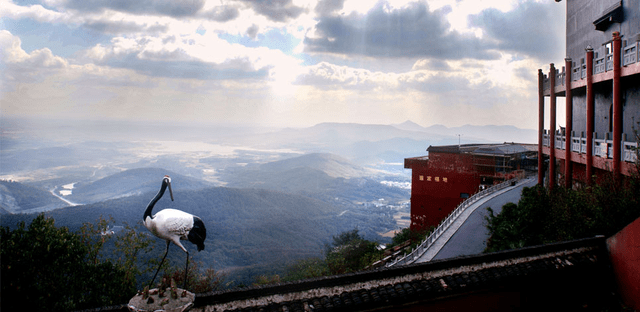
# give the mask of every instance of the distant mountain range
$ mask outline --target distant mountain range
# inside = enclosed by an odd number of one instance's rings
[[[397,199],[408,197],[407,191],[386,186],[370,179],[380,173],[374,170],[358,165],[351,161],[337,155],[326,153],[313,153],[262,164],[249,164],[245,167],[234,167],[234,169],[219,169],[220,180],[225,182],[227,186],[241,188],[259,188],[304,195],[324,200],[336,198],[352,201],[359,201],[382,197]],[[161,178],[165,175],[170,175],[175,186],[173,191],[177,194],[186,190],[194,190],[212,187],[211,183],[159,168],[137,168],[122,171],[94,181],[82,181],[75,183],[70,195],[63,196],[66,200],[79,204],[89,204],[107,200],[138,195],[157,190]],[[19,213],[39,208],[43,211],[64,207],[68,205],[47,190],[16,182],[3,181],[0,187],[0,208],[6,213]]]
[[[236,138],[238,141],[263,147],[297,149],[308,153],[321,152],[336,154],[364,164],[369,164],[382,161],[387,162],[402,162],[404,158],[418,156],[426,154],[426,149],[431,145],[449,145],[461,143],[498,143],[505,142],[534,143],[537,139],[537,131],[530,129],[522,129],[511,126],[480,126],[466,125],[459,127],[448,128],[442,125],[435,125],[428,127],[423,127],[411,121],[407,121],[400,124],[386,125],[343,123],[321,123],[311,127],[301,128],[288,128],[273,132],[260,134],[253,134]]]
[[[157,189],[159,184],[157,181],[165,175],[170,175],[175,182],[180,186],[175,192],[213,187],[210,183],[199,179],[192,178],[159,168],[137,168],[123,171],[92,182],[80,182],[75,184],[71,194],[63,197],[69,201],[80,204],[89,204],[106,200],[142,194]],[[55,196],[50,191],[37,187],[17,182],[4,181],[0,180],[0,213],[28,213],[51,210],[68,206],[66,202]],[[57,187],[56,192],[61,190]]]
[[[375,239],[396,226],[390,209],[361,204],[384,199],[390,202],[409,200],[409,190],[391,187],[379,181],[387,179],[409,179],[402,168],[404,158],[425,155],[428,146],[475,142],[479,143],[513,141],[528,143],[535,140],[536,131],[504,126],[423,127],[409,121],[398,125],[380,125],[325,123],[305,128],[260,132],[246,130],[215,135],[216,131],[203,127],[199,127],[193,142],[237,148],[236,152],[223,155],[205,152],[175,149],[162,154],[147,150],[150,138],[135,137],[143,141],[102,142],[95,138],[75,137],[76,128],[62,128],[76,142],[68,144],[54,141],[24,142],[17,140],[0,154],[2,173],[5,177],[24,177],[25,183],[1,181],[0,186],[0,224],[14,227],[19,220],[30,221],[36,214],[23,215],[19,213],[47,207],[59,208],[45,213],[56,219],[56,225],[76,229],[84,222],[95,222],[99,216],[112,216],[117,225],[128,223],[146,232],[141,223],[143,210],[159,188],[163,175],[171,175],[175,202],[165,197],[156,205],[156,210],[173,207],[198,215],[204,220],[208,230],[207,247],[203,253],[193,253],[197,261],[206,261],[205,266],[228,269],[239,268],[263,273],[294,259],[321,255],[325,243],[330,242],[333,235],[358,228],[366,238]],[[63,198],[82,205],[60,208],[66,204],[51,194],[50,189],[75,182],[71,195]],[[370,169],[381,163],[392,164],[394,172]],[[163,127],[155,127],[152,139],[163,138]],[[216,187],[196,176],[218,181],[227,187]],[[190,129],[173,127],[183,137],[193,133]],[[155,252],[159,258],[164,247],[159,241]],[[183,257],[178,252],[169,257]],[[102,131],[96,127],[94,133]]]
[[[537,143],[537,131],[532,129],[523,129],[512,126],[482,125],[483,126],[473,125],[465,125],[458,127],[449,128],[443,125],[434,125],[427,127],[423,127],[411,121],[405,121],[404,123],[392,125],[396,128],[411,131],[419,131],[439,135],[452,136],[456,137],[461,134],[461,140],[467,143],[499,143],[506,142],[529,143]]]
[[[363,203],[376,201],[383,198],[390,202],[406,201],[410,195],[408,190],[389,186],[378,182],[383,178],[382,173],[364,167],[337,155],[325,153],[313,153],[262,164],[250,164],[244,167],[239,167],[220,171],[220,179],[226,182],[228,187],[258,190],[262,189],[289,195],[304,196],[310,200],[319,200],[342,212],[346,210],[352,211],[352,216],[362,213],[353,208]],[[75,184],[71,195],[63,196],[67,200],[85,205],[51,211],[52,216],[67,211],[83,210],[79,207],[92,207],[131,197],[134,201],[141,196],[145,196],[145,201],[131,206],[144,207],[157,191],[162,177],[166,174],[171,175],[174,195],[179,199],[185,193],[203,189],[210,189],[212,185],[202,180],[185,176],[168,170],[157,168],[137,168],[123,171],[92,182],[79,182]],[[49,192],[16,182],[4,182],[0,187],[0,194],[4,200],[2,207],[7,213],[21,212],[39,205],[49,205],[51,200],[59,205],[54,208],[67,206]],[[394,224],[381,221],[363,228],[363,234],[375,236]],[[363,214],[354,218],[367,220],[378,217]],[[95,216],[110,213],[108,209],[104,212],[99,210],[95,211]],[[19,200],[7,201],[15,197]],[[122,212],[113,212],[121,216]]]
[[[188,177],[164,169],[156,168],[138,168],[123,171],[92,182],[80,182],[75,185],[71,195],[67,196],[69,200],[79,203],[92,203],[110,199],[142,194],[157,189],[159,184],[157,181],[165,175],[170,175],[172,179],[179,187],[174,191],[200,189],[213,186],[202,180]]]
[[[386,198],[390,200],[397,200],[408,199],[410,195],[407,190],[387,186],[374,180],[373,176],[382,174],[371,169],[366,168],[337,155],[325,153],[313,153],[305,155],[259,165],[245,167],[223,172],[222,178],[230,187],[246,187],[270,189],[308,196],[337,204],[343,201],[352,205],[356,202],[371,201],[381,198]]]
[[[283,138],[288,138],[295,142],[296,138],[309,140],[309,142],[329,144],[346,144],[361,141],[379,142],[399,138],[407,138],[417,140],[427,140],[440,141],[453,139],[458,140],[458,135],[462,135],[461,139],[469,143],[475,142],[482,143],[500,143],[504,142],[535,143],[537,139],[537,131],[532,129],[522,129],[512,126],[482,125],[484,126],[467,125],[449,128],[442,125],[434,125],[427,127],[423,127],[409,120],[399,124],[386,125],[341,123],[321,123],[311,127],[298,129],[285,129],[276,133]]]
[[[1,153],[3,173],[14,173],[29,176],[31,171],[50,172],[49,176],[59,178],[48,180],[30,180],[29,185],[42,187],[44,197],[50,189],[76,181],[72,194],[64,197],[75,203],[90,203],[147,192],[155,188],[154,179],[167,173],[185,189],[199,189],[213,186],[203,180],[194,177],[206,177],[200,164],[207,165],[207,170],[216,172],[216,179],[231,186],[262,188],[305,194],[319,194],[318,190],[354,190],[336,182],[353,184],[333,178],[361,178],[375,174],[369,168],[378,164],[402,164],[405,158],[425,155],[429,145],[447,145],[472,142],[479,143],[514,141],[526,143],[535,142],[537,135],[536,130],[522,129],[511,126],[465,126],[450,128],[440,125],[424,127],[410,121],[399,124],[383,125],[345,123],[322,123],[311,127],[282,129],[274,132],[256,133],[241,131],[235,136],[229,133],[222,137],[214,136],[214,143],[238,146],[239,151],[243,148],[268,151],[256,158],[239,159],[207,157],[199,158],[197,154],[185,156],[161,155],[151,161],[138,158],[131,150],[140,147],[140,142],[108,142],[88,141],[56,146],[54,142],[48,142],[39,149],[36,144],[16,144]],[[15,201],[10,203],[9,198],[14,198],[5,188],[4,206],[8,212],[34,208],[34,203],[22,207]],[[50,198],[44,201],[42,207],[56,208],[65,204],[54,198]],[[159,166],[173,171],[151,168],[126,170],[112,175],[124,168],[150,167]],[[270,156],[277,158],[290,157],[282,161],[263,163]],[[240,167],[237,163],[246,163],[247,167]],[[191,161],[189,167],[182,161]],[[301,153],[305,156],[290,158]]]
[[[336,178],[351,178],[356,177],[371,176],[374,172],[337,155],[326,153],[311,153],[278,161],[270,162],[259,166],[260,170],[274,172],[283,172],[288,170],[306,167],[319,170],[331,177]]]

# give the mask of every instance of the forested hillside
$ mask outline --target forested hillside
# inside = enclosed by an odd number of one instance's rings
[[[321,171],[334,178],[339,177],[346,178],[350,178],[368,176],[372,175],[373,171],[358,165],[344,158],[334,154],[324,153],[313,153],[272,162],[266,163],[259,166],[260,171],[273,172],[281,172],[293,169],[302,168],[313,168]]]
[[[26,210],[42,207],[64,207],[66,204],[61,200],[56,197],[49,192],[41,189],[20,183],[0,180],[0,213],[20,213]]]
[[[409,198],[409,191],[381,183],[396,178],[407,180],[407,175],[398,176],[401,166],[383,173],[360,161],[328,153],[304,154],[310,150],[289,145],[293,141],[283,138],[280,145],[269,141],[269,146],[244,145],[235,139],[228,142],[132,141],[97,142],[84,140],[68,133],[78,142],[65,144],[52,141],[26,143],[3,152],[13,167],[3,178],[21,181],[17,186],[31,191],[10,200],[16,208],[18,202],[39,207],[52,199],[60,204],[44,214],[55,219],[55,225],[77,231],[84,222],[96,222],[100,216],[113,219],[111,226],[133,225],[140,233],[148,234],[141,221],[144,209],[159,188],[162,175],[171,175],[175,203],[164,197],[156,206],[156,210],[172,207],[200,216],[205,222],[208,233],[205,250],[199,253],[187,243],[195,262],[203,263],[201,267],[224,271],[234,283],[252,284],[256,275],[275,274],[297,259],[323,256],[326,244],[337,234],[356,229],[366,239],[386,244],[391,239],[380,235],[398,228],[393,214],[409,208],[404,204]],[[1,225],[14,229],[19,221],[31,222],[38,214],[20,214],[24,208],[2,215]],[[351,151],[353,144],[372,137],[370,131],[358,130],[341,147]],[[337,124],[318,128],[327,140],[319,143],[333,148]],[[185,255],[173,245],[168,258],[173,265],[182,266]],[[162,257],[165,244],[153,236],[157,247],[144,257],[158,259]],[[30,160],[21,161],[18,156],[24,151]],[[309,142],[303,135],[297,142]],[[388,150],[380,147],[376,153]],[[313,147],[314,152],[324,150]],[[60,197],[52,196],[50,190]],[[252,141],[260,138],[251,136]]]
[[[201,180],[188,177],[165,169],[155,168],[138,168],[123,171],[106,177],[93,182],[82,182],[75,184],[72,194],[67,199],[79,203],[91,203],[98,202],[103,200],[141,194],[158,189],[157,180],[165,175],[170,175],[172,179],[179,188],[176,190],[187,190],[200,189],[212,186]]]
[[[357,218],[340,217],[338,209],[321,201],[307,197],[266,190],[226,188],[221,187],[186,191],[179,190],[179,184],[175,182],[173,203],[167,195],[156,204],[155,211],[170,207],[177,208],[201,217],[207,229],[206,249],[198,253],[189,243],[185,244],[196,261],[201,261],[207,267],[229,271],[232,279],[243,280],[241,269],[259,273],[270,272],[296,259],[322,255],[324,245],[330,241],[334,235],[354,228],[354,223],[365,221]],[[56,226],[67,226],[72,230],[76,230],[85,222],[95,222],[100,215],[106,218],[113,217],[116,225],[128,224],[137,226],[140,231],[147,231],[142,225],[142,217],[145,207],[156,192],[147,192],[145,194],[110,200],[88,205],[68,207],[52,211],[45,214],[56,219]],[[2,226],[14,227],[21,220],[28,222],[37,215],[7,215],[2,218]],[[169,257],[179,263],[184,260],[184,255],[174,245]],[[161,257],[164,250],[164,241],[157,240],[157,249],[149,257]],[[241,270],[233,272],[229,270]]]
[[[393,201],[398,200],[408,199],[410,195],[408,190],[389,187],[371,179],[374,172],[370,169],[366,169],[336,155],[316,153],[301,156],[255,166],[224,171],[221,177],[226,181],[228,186],[237,187],[249,187],[276,190],[313,197],[346,208],[353,208],[352,206],[362,202],[371,201],[383,198]]]

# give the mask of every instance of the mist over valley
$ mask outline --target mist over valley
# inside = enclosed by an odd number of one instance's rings
[[[337,234],[356,228],[365,238],[383,243],[389,242],[389,234],[408,225],[411,171],[403,168],[404,158],[425,155],[428,145],[456,144],[460,141],[492,142],[492,133],[505,132],[503,127],[474,127],[451,129],[445,127],[427,128],[408,122],[397,125],[373,125],[326,123],[307,128],[293,129],[240,128],[198,125],[96,121],[67,123],[53,120],[12,120],[2,124],[2,141],[0,183],[0,208],[2,226],[13,227],[20,221],[29,221],[42,212],[56,220],[56,225],[77,229],[85,222],[95,222],[98,217],[113,218],[113,226],[132,225],[146,232],[141,222],[144,208],[160,187],[161,177],[171,175],[175,201],[171,202],[166,196],[155,206],[155,211],[172,207],[200,216],[204,220],[208,233],[205,251],[191,254],[207,266],[227,272],[235,279],[250,283],[250,276],[279,270],[295,259],[322,256],[324,246]],[[510,131],[513,141],[530,141],[535,138],[535,130]]]

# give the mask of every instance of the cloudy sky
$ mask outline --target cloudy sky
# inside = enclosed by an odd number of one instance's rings
[[[0,111],[3,117],[60,117],[76,119],[119,119],[208,122],[227,125],[241,124],[302,127],[324,122],[344,122],[390,124],[411,120],[422,125],[514,125],[521,128],[537,128],[537,70],[551,63],[562,64],[564,56],[564,25],[565,3],[548,0],[437,0],[430,1],[287,0],[0,0]]]

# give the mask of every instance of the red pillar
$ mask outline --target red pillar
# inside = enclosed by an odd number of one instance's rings
[[[613,171],[616,181],[619,181],[621,170],[621,158],[622,124],[622,112],[621,81],[621,39],[618,32],[614,32],[613,35],[613,156]]]
[[[538,184],[543,186],[544,178],[544,165],[543,142],[544,120],[544,87],[543,83],[544,77],[543,73],[540,68],[538,71],[538,86],[539,108],[539,119],[538,126],[539,130],[538,135]]]
[[[555,153],[555,143],[556,121],[556,103],[555,84],[556,72],[553,62],[550,65],[549,79],[550,83],[550,121],[549,138],[550,142],[549,165],[549,189],[553,189],[556,182],[556,168],[555,164],[556,160]]]
[[[586,177],[588,186],[592,184],[593,166],[593,143],[594,121],[594,100],[593,77],[593,58],[594,54],[593,49],[589,46],[586,50],[586,116],[586,140],[587,138],[586,147]]]
[[[565,168],[564,172],[565,176],[565,187],[568,188],[572,187],[572,179],[573,181],[572,172],[571,149],[572,140],[571,142],[572,132],[572,110],[573,102],[572,104],[571,75],[572,62],[571,58],[565,58],[565,93],[566,105],[565,107],[566,111],[565,152]]]

